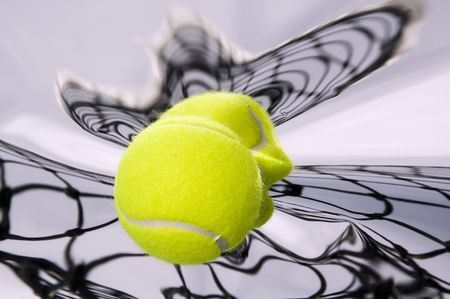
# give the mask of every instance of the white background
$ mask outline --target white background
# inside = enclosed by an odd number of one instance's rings
[[[145,50],[133,41],[133,37],[156,35],[170,7],[178,5],[173,1],[100,1],[60,0],[27,1],[0,1],[0,138],[32,150],[50,158],[83,168],[113,174],[123,149],[86,133],[68,118],[55,102],[54,85],[57,71],[66,68],[89,81],[137,90],[145,86],[149,68]],[[448,38],[450,1],[417,1],[424,11],[416,30],[416,42],[396,61],[346,90],[336,98],[319,106],[278,128],[281,143],[297,165],[312,164],[369,164],[450,165],[450,38]],[[335,18],[380,1],[353,1],[345,0],[323,1],[183,1],[183,6],[196,11],[216,26],[236,45],[248,51],[260,52]],[[7,270],[1,277],[0,298],[29,298],[32,294]]]
[[[57,106],[53,89],[57,71],[66,68],[88,81],[136,90],[143,88],[148,77],[149,67],[145,50],[132,38],[156,35],[171,8],[181,6],[174,1],[78,1],[1,1],[0,9],[0,137],[56,159],[62,159],[79,166],[112,174],[123,150],[82,132]],[[296,164],[405,164],[450,165],[450,89],[448,85],[450,69],[450,39],[448,35],[450,1],[436,1],[417,2],[422,8],[422,17],[415,31],[413,44],[398,60],[346,90],[336,98],[315,108],[278,128],[281,142]],[[214,24],[236,45],[248,51],[260,52],[342,15],[363,8],[378,1],[315,1],[213,1],[184,1],[182,7],[192,9]]]

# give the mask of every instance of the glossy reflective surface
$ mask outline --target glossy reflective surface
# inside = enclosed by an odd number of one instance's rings
[[[0,142],[0,273],[11,298],[33,294],[43,297],[70,298],[226,298],[304,298],[313,297],[336,298],[372,297],[379,298],[439,298],[450,294],[449,218],[450,167],[394,163],[386,165],[298,165],[288,177],[274,185],[271,191],[277,210],[268,224],[252,232],[239,248],[206,265],[180,267],[166,264],[144,255],[124,233],[117,222],[112,195],[114,177],[92,169],[104,167],[79,167],[80,162],[70,163],[70,147],[89,146],[92,156],[113,155],[112,151],[105,154],[107,147],[126,146],[136,133],[157,118],[158,114],[189,95],[212,89],[234,90],[252,95],[266,107],[275,123],[296,126],[307,111],[323,103],[339,99],[341,92],[396,57],[401,60],[400,50],[418,14],[417,8],[400,5],[382,5],[343,17],[259,55],[250,55],[232,48],[224,39],[198,20],[175,26],[157,51],[153,62],[160,66],[152,96],[138,102],[127,94],[97,87],[66,73],[58,77],[58,97],[66,113],[84,130],[111,143],[95,145],[76,136],[67,136],[63,128],[50,127],[66,144],[61,155],[66,155],[63,161],[6,141]],[[31,122],[17,119],[5,123],[11,130]],[[40,119],[33,124],[45,127],[46,122]],[[49,154],[57,148],[48,143]],[[90,158],[79,153],[79,161]]]

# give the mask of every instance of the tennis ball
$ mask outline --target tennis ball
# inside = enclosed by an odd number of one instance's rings
[[[292,165],[289,159],[279,146],[273,133],[273,125],[266,111],[250,97],[239,94],[223,92],[212,92],[186,99],[162,114],[158,120],[139,133],[126,150],[119,164],[115,182],[115,203],[120,223],[135,242],[148,254],[171,263],[182,264],[195,264],[207,262],[215,259],[225,252],[233,249],[241,243],[250,230],[263,224],[269,219],[273,211],[273,203],[268,193],[269,186],[290,172]]]
[[[176,105],[162,115],[159,119],[167,119],[175,116],[194,115],[217,122],[223,125],[234,132],[238,137],[240,142],[250,149],[264,172],[264,183],[269,186],[286,176],[292,170],[292,164],[288,157],[281,148],[274,133],[274,127],[269,115],[263,107],[249,96],[230,92],[210,92],[186,99]]]

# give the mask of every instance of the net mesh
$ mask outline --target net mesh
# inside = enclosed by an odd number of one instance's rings
[[[150,283],[160,275],[159,270],[150,268],[150,276],[143,286],[136,277],[145,276],[149,257],[117,242],[107,255],[93,250],[106,238],[119,232],[112,196],[113,177],[87,171],[54,161],[4,141],[0,141],[0,264],[8,269],[37,295],[44,298],[134,298],[137,289],[157,288],[165,298],[229,298],[248,297],[343,298],[356,297],[395,298],[440,297],[450,293],[448,272],[442,270],[449,262],[449,226],[450,168],[421,166],[297,166],[288,177],[274,185],[270,191],[276,207],[274,224],[281,219],[290,224],[287,232],[272,224],[251,232],[240,246],[213,262],[193,268],[173,265],[172,278],[162,284]],[[186,97],[208,90],[227,90],[250,94],[267,108],[276,126],[286,122],[317,105],[339,95],[344,89],[383,65],[395,54],[411,16],[406,7],[391,5],[346,16],[251,59],[238,60],[222,39],[203,26],[185,25],[177,28],[158,53],[162,81],[160,93],[156,101],[144,108],[130,107],[119,98],[110,96],[75,80],[66,80],[58,88],[65,112],[85,130],[109,141],[126,146],[135,134],[157,118],[159,114]],[[128,284],[119,288],[94,274],[115,264],[117,271],[108,271],[109,276],[134,276]],[[141,267],[123,267],[123,260],[131,264],[132,259],[139,260]],[[92,235],[97,239],[87,251],[77,244],[92,242]],[[203,279],[202,284],[195,283],[199,274]]]

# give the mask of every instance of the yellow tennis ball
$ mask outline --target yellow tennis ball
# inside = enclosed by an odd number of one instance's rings
[[[191,97],[179,103],[163,114],[160,118],[161,120],[177,116],[193,115],[214,121],[223,125],[234,132],[238,137],[240,142],[250,149],[265,173],[264,183],[269,186],[287,175],[292,170],[292,164],[288,157],[281,148],[274,134],[274,127],[269,115],[263,107],[249,96],[241,94],[229,92],[209,92],[203,94]]]
[[[274,206],[268,194],[269,185],[289,173],[292,164],[278,145],[273,134],[273,126],[265,110],[249,97],[235,93],[215,92],[193,97],[178,104],[163,114],[160,119],[139,133],[124,153],[117,172],[115,184],[115,202],[120,222],[126,231],[145,252],[168,262],[179,264],[195,264],[211,261],[240,244],[250,230],[263,224],[270,218]]]

